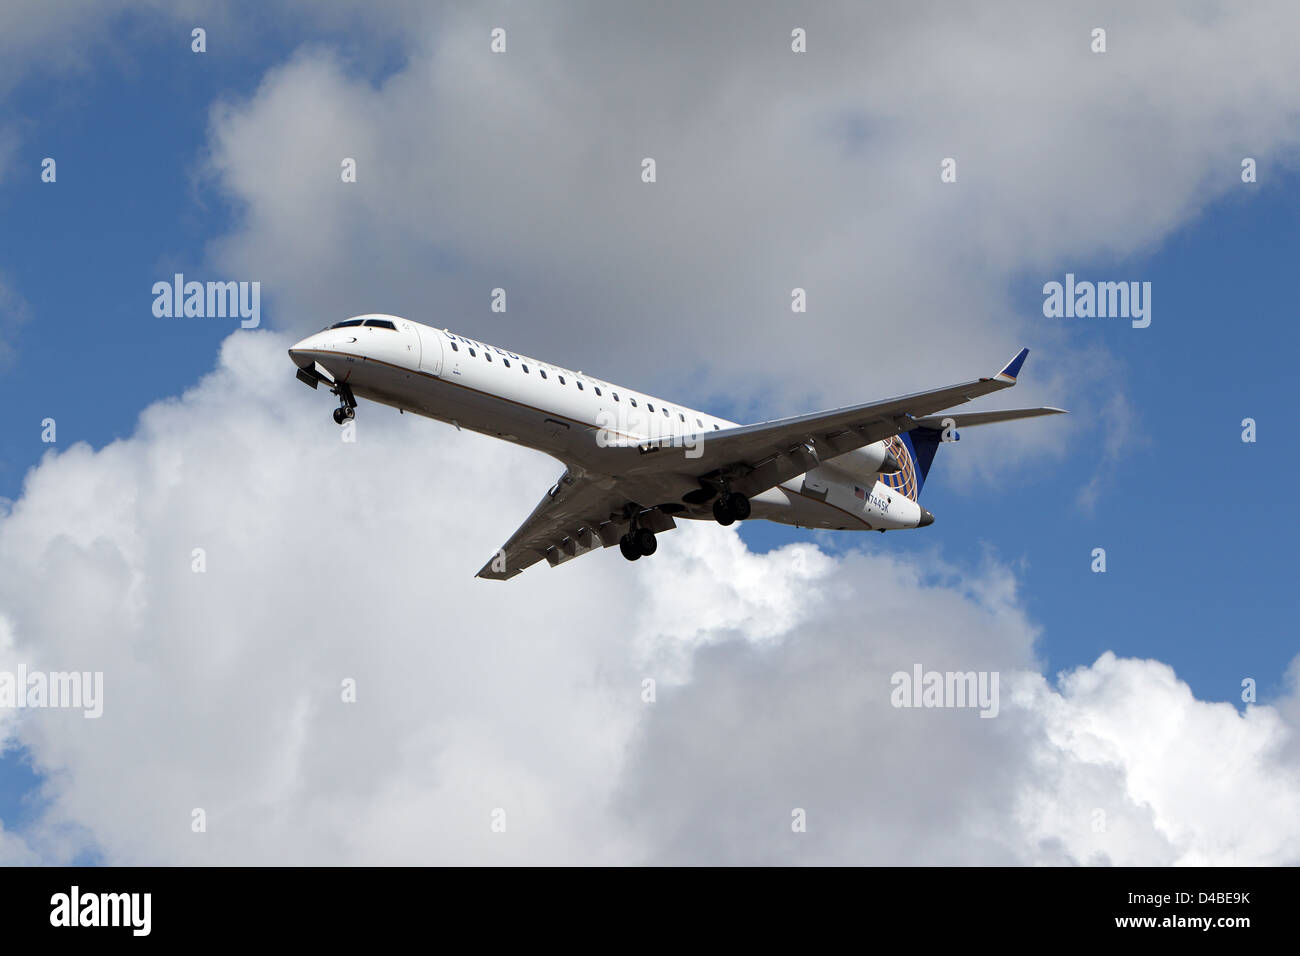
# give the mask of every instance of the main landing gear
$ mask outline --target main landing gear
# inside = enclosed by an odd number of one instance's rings
[[[657,549],[657,542],[655,534],[647,528],[634,528],[620,538],[620,551],[627,560],[633,561],[643,556],[651,556]]]
[[[750,516],[751,510],[750,502],[745,495],[734,492],[727,492],[717,497],[713,504],[713,512],[715,519],[720,525],[728,526],[737,521],[745,520]]]
[[[355,418],[356,401],[351,389],[346,383],[340,383],[330,391],[339,397],[341,405],[333,411],[333,420],[340,425]]]

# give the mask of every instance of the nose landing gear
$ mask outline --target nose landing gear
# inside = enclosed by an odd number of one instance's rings
[[[344,383],[339,383],[330,391],[339,397],[340,405],[333,411],[333,420],[340,425],[355,418],[355,411],[357,403],[350,387]]]

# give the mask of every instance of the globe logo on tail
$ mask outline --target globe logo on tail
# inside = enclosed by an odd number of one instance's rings
[[[915,462],[910,450],[898,435],[888,438],[887,449],[901,465],[901,470],[893,474],[881,474],[878,479],[888,487],[902,494],[913,501],[917,500],[919,492],[915,470]]]

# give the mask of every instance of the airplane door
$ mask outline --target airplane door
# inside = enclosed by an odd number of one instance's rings
[[[443,347],[441,334],[437,331],[422,325],[416,325],[419,335],[421,350],[419,366],[421,370],[439,377],[442,373],[443,359]]]
[[[421,349],[421,343],[413,323],[406,321],[398,320],[397,328],[402,338],[402,344],[405,355],[399,363],[411,368],[418,368]]]

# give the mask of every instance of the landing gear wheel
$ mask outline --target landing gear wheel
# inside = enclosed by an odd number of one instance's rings
[[[355,418],[356,401],[350,388],[344,383],[340,383],[331,389],[331,393],[339,397],[340,404],[333,414],[334,421],[340,425]]]
[[[657,549],[657,541],[653,532],[645,528],[640,528],[635,531],[632,536],[634,545],[642,556],[651,556]]]
[[[727,526],[738,520],[745,520],[750,516],[751,510],[750,501],[741,493],[724,493],[715,499],[713,506],[714,517],[720,525]]]
[[[729,495],[724,495],[715,499],[712,508],[715,519],[717,523],[723,526],[729,526],[736,520],[729,507]]]
[[[641,557],[641,552],[633,539],[633,535],[629,533],[622,536],[619,543],[621,553],[628,561],[634,561]]]

